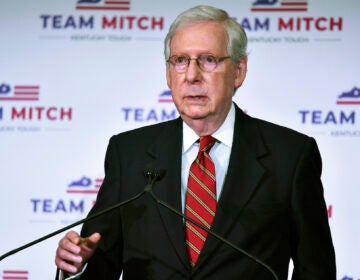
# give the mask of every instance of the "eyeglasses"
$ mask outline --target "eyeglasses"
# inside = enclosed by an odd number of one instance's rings
[[[209,72],[213,71],[221,61],[222,61],[231,57],[230,56],[222,57],[218,57],[212,54],[201,54],[196,58],[190,58],[188,55],[184,54],[180,54],[182,55],[174,55],[170,57],[167,61],[172,67],[176,72],[184,72],[187,70],[191,60],[196,60],[198,66],[202,71]]]

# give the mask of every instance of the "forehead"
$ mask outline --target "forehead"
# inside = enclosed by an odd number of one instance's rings
[[[222,23],[214,21],[208,21],[206,22],[202,22],[190,24],[184,26],[177,30],[174,34],[171,40],[170,47],[171,54],[181,53],[185,53],[190,55],[202,53],[207,52],[213,53],[217,55],[227,55],[227,49],[228,37],[225,28]]]

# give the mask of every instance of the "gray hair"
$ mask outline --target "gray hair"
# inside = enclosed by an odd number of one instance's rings
[[[209,21],[215,21],[223,23],[227,33],[228,37],[227,51],[231,58],[233,62],[237,62],[241,59],[247,57],[247,37],[245,32],[241,25],[228,15],[226,11],[216,8],[209,6],[201,5],[189,9],[180,14],[175,20],[170,27],[169,31],[165,39],[164,44],[164,50],[165,60],[168,60],[170,53],[170,46],[171,40],[176,31],[181,28],[185,26],[193,23],[197,23]]]

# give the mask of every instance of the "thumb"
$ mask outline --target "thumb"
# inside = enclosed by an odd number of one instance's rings
[[[90,249],[96,249],[97,245],[99,242],[101,238],[101,235],[98,233],[94,233],[88,237],[84,238],[82,243],[87,247]]]

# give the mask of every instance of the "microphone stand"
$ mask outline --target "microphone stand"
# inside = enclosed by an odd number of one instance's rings
[[[35,240],[22,246],[8,252],[0,256],[0,261],[1,261],[7,257],[25,249],[36,244],[56,235],[76,226],[85,222],[93,219],[104,214],[124,205],[137,199],[143,195],[146,191],[145,191],[149,186],[147,185],[143,191],[133,197],[130,198],[124,201],[118,203],[112,206],[94,214],[78,221],[62,228],[42,237]],[[157,178],[153,178],[154,179],[147,184],[153,184],[156,182]]]
[[[179,216],[180,216],[186,220],[187,220],[201,228],[222,242],[226,244],[235,250],[242,253],[244,255],[265,268],[271,273],[275,280],[279,280],[278,276],[277,275],[273,269],[268,265],[259,259],[244,250],[208,228],[196,221],[191,218],[186,216],[175,208],[170,205],[167,203],[157,198],[152,189],[153,187],[153,183],[152,185],[148,184],[145,188],[144,192],[145,191],[149,193],[155,202],[163,206],[172,212]]]
[[[7,257],[25,249],[36,244],[56,235],[76,226],[85,222],[93,219],[109,212],[124,205],[133,201],[139,198],[147,192],[147,189],[152,189],[153,185],[158,181],[162,179],[165,174],[165,170],[155,170],[149,166],[144,171],[144,175],[148,178],[148,182],[143,191],[132,197],[124,201],[118,203],[110,207],[105,209],[85,218],[78,221],[62,228],[42,237],[8,252],[0,256],[0,262]]]
[[[147,168],[149,169],[144,171],[144,175],[148,178],[148,182],[143,191],[132,197],[124,201],[118,203],[110,207],[62,228],[26,244],[8,252],[0,256],[0,262],[7,257],[25,249],[47,239],[78,225],[96,218],[111,211],[135,200],[139,198],[146,193],[149,193],[155,202],[163,206],[177,215],[191,222],[204,230],[217,239],[226,244],[235,250],[241,253],[265,268],[271,273],[275,280],[280,280],[276,274],[273,269],[262,261],[226,239],[194,220],[186,216],[170,205],[163,201],[157,198],[153,191],[153,186],[155,182],[161,180],[165,174],[165,170],[161,169],[157,170]]]

